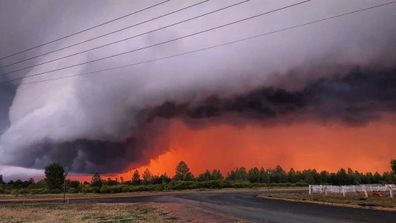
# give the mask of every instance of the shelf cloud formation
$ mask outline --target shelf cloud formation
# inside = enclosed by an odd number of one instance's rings
[[[0,81],[20,77],[25,77],[22,81],[0,87],[0,165],[40,169],[49,163],[55,161],[62,163],[71,171],[77,173],[115,173],[144,164],[168,149],[166,134],[168,124],[174,120],[183,120],[190,128],[203,128],[217,123],[243,126],[251,120],[269,126],[298,121],[335,122],[357,127],[396,112],[396,28],[393,23],[396,19],[395,6],[391,5],[352,15],[235,44],[122,69],[44,82],[40,81],[132,63],[177,54],[280,29],[382,3],[388,1],[314,1],[256,19],[222,29],[119,57],[30,78],[29,75],[88,61],[163,41],[292,4],[297,1],[277,1],[265,2],[253,0],[239,6],[200,19],[91,52],[30,69],[1,76]],[[150,2],[134,1],[121,1],[117,3],[89,1],[49,1],[49,4],[26,3],[22,1],[0,2],[0,23],[5,34],[0,37],[1,57],[29,47],[84,28],[147,6]],[[108,38],[104,38],[76,47],[25,62],[25,66],[34,65],[55,57],[77,52],[198,15],[231,3],[224,0],[209,2],[154,22],[139,26]],[[121,21],[38,49],[29,55],[41,53],[117,29],[187,5],[185,1],[170,2]],[[23,58],[18,56],[0,60],[0,73],[13,71],[23,65],[5,66]],[[23,15],[24,20],[15,19]]]

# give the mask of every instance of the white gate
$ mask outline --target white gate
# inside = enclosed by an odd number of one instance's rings
[[[341,186],[329,185],[309,185],[309,193],[310,195],[314,193],[319,193],[327,195],[329,193],[334,193],[346,195],[346,193],[350,193],[363,192],[367,198],[368,196],[368,192],[382,192],[389,191],[390,197],[393,198],[393,190],[396,190],[396,185],[392,184],[388,184],[384,185],[345,185]]]

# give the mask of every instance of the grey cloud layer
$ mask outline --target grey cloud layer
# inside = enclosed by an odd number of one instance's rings
[[[151,145],[153,139],[161,136],[166,129],[166,122],[161,119],[181,118],[191,123],[206,124],[218,121],[233,122],[227,117],[234,116],[271,122],[282,121],[282,117],[303,118],[321,120],[341,120],[348,124],[364,124],[388,112],[394,112],[395,93],[390,84],[395,84],[395,43],[396,35],[394,6],[358,15],[271,36],[232,46],[108,73],[90,75],[33,85],[18,86],[9,111],[10,126],[0,139],[1,163],[32,168],[41,168],[48,163],[55,160],[63,163],[75,172],[112,172],[124,170],[130,166],[140,164],[164,151],[167,145],[165,138],[160,145]],[[18,8],[17,1],[0,9],[9,8],[7,15],[25,13],[37,30],[44,30],[31,36],[21,33],[33,31],[28,21],[18,19],[15,26],[2,21],[3,30],[11,30],[10,34],[1,37],[1,48],[6,52],[12,52],[14,48],[39,43],[80,27],[98,23],[106,16],[125,14],[126,9],[143,8],[143,3],[132,3],[120,0],[118,4],[92,1],[52,2],[48,4],[35,4]],[[131,55],[52,74],[53,77],[94,70],[181,52],[300,23],[352,9],[361,8],[375,3],[358,1],[314,1],[306,6],[293,9],[203,36],[193,38]],[[30,70],[18,75],[25,75],[97,58],[199,30],[259,12],[289,4],[296,1],[277,2],[252,1],[244,6],[207,18],[85,55]],[[171,18],[124,33],[127,36],[197,14],[225,5],[228,1],[211,1],[207,5]],[[160,12],[169,11],[186,3],[182,1],[172,1],[169,6],[129,19],[126,23],[139,21]],[[90,33],[74,39],[81,40],[96,33]],[[94,46],[110,39],[90,43]],[[48,21],[42,21],[43,14],[47,16]],[[76,52],[84,47],[69,50]],[[116,29],[116,24],[108,29]],[[35,78],[41,80],[49,76]],[[57,46],[68,43],[60,42]]]

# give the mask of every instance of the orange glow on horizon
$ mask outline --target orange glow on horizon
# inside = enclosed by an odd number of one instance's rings
[[[201,173],[207,169],[220,169],[225,174],[232,169],[242,166],[250,168],[255,166],[269,168],[280,165],[287,170],[293,168],[298,170],[312,168],[320,170],[336,171],[340,168],[350,168],[365,172],[390,171],[389,163],[391,159],[396,157],[396,127],[386,120],[382,120],[363,126],[356,126],[352,127],[341,124],[322,124],[310,122],[306,123],[285,124],[274,126],[264,126],[254,123],[241,127],[226,125],[216,125],[200,129],[190,129],[180,122],[173,122],[168,133],[171,144],[171,148],[166,152],[153,159],[147,165],[137,168],[142,173],[147,167],[153,174],[161,174],[165,172],[169,175],[173,175],[175,167],[180,160],[184,160],[189,166],[194,175]]]
[[[272,126],[265,126],[251,122],[243,127],[222,124],[209,126],[202,128],[189,128],[180,121],[172,121],[168,130],[164,133],[169,139],[171,145],[168,151],[150,160],[148,164],[137,168],[141,176],[146,168],[156,175],[167,173],[169,177],[174,175],[176,164],[182,160],[187,163],[194,175],[201,173],[207,169],[220,169],[225,176],[229,170],[242,166],[247,168],[256,167],[272,168],[279,164],[286,170],[293,168],[298,170],[312,168],[320,170],[336,171],[340,168],[350,168],[363,172],[390,171],[389,163],[392,158],[396,158],[396,128],[394,119],[387,118],[362,126],[351,127],[340,124],[323,124],[311,122],[301,122],[290,124],[284,124]],[[115,175],[130,181],[134,169],[124,173]]]

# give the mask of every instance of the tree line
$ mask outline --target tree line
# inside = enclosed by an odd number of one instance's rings
[[[182,160],[176,167],[175,174],[172,178],[166,174],[154,175],[147,168],[142,174],[137,170],[134,171],[130,179],[124,180],[122,177],[113,179],[111,178],[103,179],[98,172],[94,174],[90,182],[83,182],[65,179],[65,171],[62,165],[55,163],[48,165],[45,169],[45,178],[36,182],[32,179],[24,181],[20,180],[5,182],[0,174],[0,193],[9,193],[20,194],[29,193],[33,194],[46,193],[59,193],[63,191],[71,193],[109,193],[139,191],[162,190],[171,190],[205,188],[248,187],[273,186],[303,186],[311,184],[346,185],[371,184],[392,184],[396,183],[396,160],[392,160],[390,164],[392,171],[382,173],[374,172],[363,173],[349,169],[340,169],[336,172],[320,171],[313,169],[306,169],[301,171],[292,169],[286,171],[280,166],[268,169],[255,167],[248,169],[242,167],[229,171],[225,177],[220,170],[215,169],[211,171],[207,170],[197,176],[194,176],[186,163]]]

